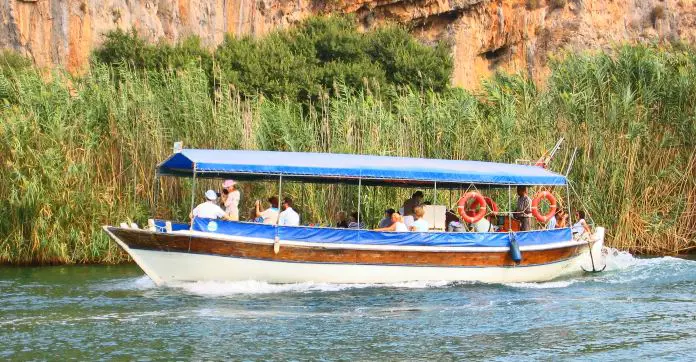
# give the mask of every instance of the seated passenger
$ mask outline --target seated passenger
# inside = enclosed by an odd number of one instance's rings
[[[393,223],[392,216],[395,211],[394,209],[390,208],[386,210],[385,211],[385,217],[379,222],[378,227],[379,228],[386,228],[392,225]]]
[[[357,212],[353,212],[350,217],[350,221],[348,224],[348,228],[357,229],[364,229],[364,223],[362,222],[358,223],[358,214]]]
[[[189,215],[192,220],[194,217],[212,219],[216,219],[221,218],[229,220],[230,219],[228,216],[216,202],[218,198],[217,193],[212,190],[207,190],[205,193],[206,201],[196,206]]]
[[[590,233],[591,231],[589,226],[585,220],[585,214],[583,210],[578,210],[575,215],[578,221],[571,227],[571,231],[574,237],[581,236],[586,233]]]
[[[474,232],[491,232],[493,231],[492,224],[485,216],[478,221],[471,224],[471,226]]]
[[[261,204],[260,200],[256,200],[256,205],[255,203],[256,211],[256,215],[258,222],[262,222],[264,224],[276,224],[278,220],[279,211],[278,206],[278,198],[275,196],[271,196],[268,200],[270,207],[263,211],[260,210]]]
[[[385,231],[404,232],[408,232],[408,229],[404,223],[403,223],[401,215],[398,212],[394,211],[391,215],[391,225],[384,227],[375,229],[375,231]]]
[[[567,227],[568,215],[565,211],[565,210],[561,208],[561,209],[557,210],[556,215],[555,213],[556,223],[556,228],[565,228]]]
[[[299,226],[300,222],[300,217],[298,213],[293,210],[292,206],[292,202],[291,198],[287,197],[284,200],[282,205],[283,211],[280,213],[278,223],[279,225],[288,226]]]
[[[415,216],[415,221],[411,224],[410,229],[411,231],[422,232],[427,232],[430,227],[429,223],[423,217],[425,213],[424,208],[419,205],[412,208]]]
[[[547,221],[546,225],[546,229],[550,230],[552,229],[556,229],[557,227],[557,222],[556,213],[554,213],[554,215]]]
[[[347,215],[345,211],[340,211],[336,213],[336,218],[335,216],[336,222],[336,227],[339,228],[347,228],[348,226]]]
[[[447,232],[462,232],[466,230],[460,219],[457,215],[453,210],[448,210],[445,214],[445,223],[447,226]]]

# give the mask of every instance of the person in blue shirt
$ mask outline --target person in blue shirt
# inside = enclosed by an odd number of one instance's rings
[[[263,211],[261,211],[261,203],[258,199],[255,204],[256,212],[257,222],[261,222],[265,224],[277,224],[279,214],[278,203],[278,198],[275,196],[271,196],[268,200],[270,207]]]

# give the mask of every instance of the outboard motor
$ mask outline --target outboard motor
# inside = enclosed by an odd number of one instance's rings
[[[516,264],[520,264],[521,260],[522,262],[522,257],[518,242],[517,241],[514,233],[510,232],[512,233],[509,233],[510,239],[510,255],[513,260]]]

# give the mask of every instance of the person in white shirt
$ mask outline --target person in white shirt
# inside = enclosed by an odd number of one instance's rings
[[[548,221],[546,227],[548,230],[555,229],[557,226],[557,219],[555,213]]]
[[[261,204],[259,200],[257,200],[255,205],[257,218],[264,224],[276,224],[278,220],[279,213],[278,204],[278,199],[275,195],[267,199],[270,204],[269,208],[263,211],[260,210]]]
[[[282,207],[283,211],[279,214],[278,224],[284,226],[300,226],[300,217],[298,213],[292,208],[292,201],[290,197],[286,197],[283,202]]]
[[[492,227],[491,229],[492,224],[491,223],[487,218],[483,217],[478,221],[474,223],[472,223],[473,231],[478,232],[488,232],[492,231]]]
[[[217,198],[217,193],[212,190],[207,190],[205,193],[206,201],[196,206],[190,214],[190,218],[193,219],[194,217],[212,219],[216,219],[220,218],[224,219],[229,220],[228,216],[216,202]]]
[[[571,227],[571,231],[574,237],[576,236],[580,236],[586,233],[591,233],[591,229],[585,220],[585,214],[583,210],[578,210],[575,214],[578,221]]]
[[[230,220],[237,221],[239,220],[239,210],[238,208],[240,200],[240,193],[234,180],[225,180],[222,186],[224,188],[223,193],[227,195],[223,195],[223,199],[225,208],[225,212],[230,216]]]
[[[425,212],[422,206],[418,205],[413,208],[413,211],[415,215],[415,221],[411,224],[410,229],[411,231],[420,232],[427,232],[430,228],[429,223],[423,217]]]
[[[375,229],[375,231],[385,231],[404,232],[408,232],[408,230],[407,226],[403,223],[402,218],[399,212],[393,211],[391,217],[391,225],[384,227]]]

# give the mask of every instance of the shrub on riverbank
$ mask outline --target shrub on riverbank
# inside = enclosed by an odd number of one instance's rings
[[[453,65],[448,47],[441,43],[431,47],[420,43],[401,27],[394,25],[367,32],[359,32],[354,18],[342,16],[310,18],[288,29],[275,31],[261,38],[229,36],[212,52],[204,48],[198,38],[193,37],[174,45],[162,44],[152,45],[141,39],[135,31],[127,32],[116,30],[106,35],[106,40],[100,49],[96,50],[93,58],[95,63],[113,65],[126,64],[141,70],[157,70],[180,69],[192,64],[201,66],[214,85],[233,84],[235,90],[245,96],[263,95],[269,98],[287,98],[307,103],[329,95],[337,82],[352,90],[361,90],[373,83],[391,87],[408,87],[441,91],[448,87]]]
[[[240,95],[231,85],[222,83],[211,96],[206,69],[194,64],[155,72],[97,65],[80,78],[56,70],[48,77],[25,67],[0,76],[11,87],[0,111],[0,153],[4,167],[0,168],[0,262],[27,263],[119,262],[124,256],[99,228],[131,218],[142,225],[149,216],[154,166],[169,154],[173,141],[183,140],[188,147],[321,151],[504,161],[535,159],[561,135],[569,142],[552,167],[561,171],[572,147],[579,147],[580,153],[571,176],[577,193],[570,198],[574,207],[584,207],[598,224],[608,226],[608,245],[643,253],[674,253],[693,248],[696,231],[696,53],[691,49],[623,47],[610,54],[568,55],[554,63],[548,84],[543,91],[522,77],[501,75],[486,81],[482,91],[475,95],[457,88],[438,92],[409,88],[380,90],[370,87],[358,91],[337,84],[331,98],[323,98],[309,108],[293,100]],[[355,208],[357,191],[346,188],[288,185],[286,191],[295,197],[306,221],[328,222],[336,208]],[[185,219],[190,201],[186,180],[164,180],[157,215]],[[411,190],[378,189],[363,193],[365,220],[375,222],[386,205],[393,206]],[[245,184],[243,189],[246,208],[257,197],[270,193],[260,184]],[[449,201],[443,192],[440,200]]]

